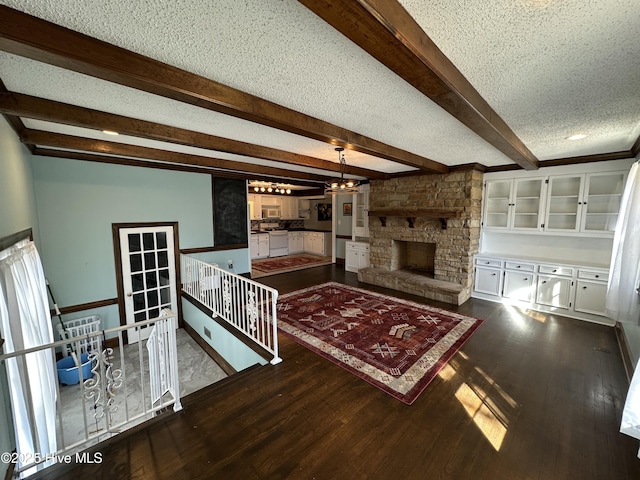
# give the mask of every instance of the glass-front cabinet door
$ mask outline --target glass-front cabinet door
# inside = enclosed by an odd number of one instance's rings
[[[512,228],[529,230],[541,228],[542,220],[541,216],[542,212],[543,189],[545,185],[544,178],[534,178],[530,179],[514,180],[512,207]]]
[[[614,232],[626,180],[626,172],[614,172],[603,174],[587,174],[585,180],[585,191],[583,201],[583,214],[581,230],[587,232]]]
[[[545,230],[550,231],[561,231],[566,232],[577,231],[580,227],[580,217],[582,209],[582,203],[581,201],[584,175],[563,175],[561,176],[550,176],[549,180],[545,224]]]
[[[509,217],[511,202],[511,189],[513,182],[512,180],[492,180],[485,183],[485,212],[483,226],[485,228],[502,229],[506,229],[510,227],[509,221]]]

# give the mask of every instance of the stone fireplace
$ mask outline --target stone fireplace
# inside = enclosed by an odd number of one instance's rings
[[[371,182],[369,214],[370,267],[359,271],[358,276],[361,281],[457,305],[464,303],[470,297],[473,280],[473,255],[478,251],[480,233],[482,186],[482,173],[472,169],[446,174],[409,176]]]

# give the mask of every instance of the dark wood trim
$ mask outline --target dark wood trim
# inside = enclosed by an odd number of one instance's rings
[[[487,171],[487,167],[481,164],[477,163],[466,164],[453,166],[449,166],[449,173],[471,171],[478,171],[484,173]],[[414,171],[410,171],[408,172],[403,172],[387,174],[387,179],[395,178],[408,177],[421,176],[434,175],[430,172]],[[509,165],[510,168],[515,169],[520,169],[519,165]]]
[[[640,153],[640,136],[639,136],[634,143],[631,149],[631,153],[634,158],[638,156]]]
[[[0,251],[4,250],[14,245],[18,242],[26,239],[33,240],[33,233],[32,228],[28,228],[23,230],[7,236],[0,238]]]
[[[0,91],[0,113],[8,114],[97,130],[109,129],[121,134],[184,145],[267,160],[337,172],[341,171],[340,164],[322,159],[271,148],[189,130],[123,116],[12,92],[4,92]],[[369,169],[347,166],[344,173],[367,177],[377,178],[381,173]]]
[[[523,168],[533,170],[538,168],[538,160],[502,119],[480,95],[466,78],[442,52],[398,1],[382,0],[298,0],[334,28],[350,39],[473,131]]]
[[[310,138],[434,172],[447,173],[448,167],[432,160],[383,143],[371,138],[282,106],[186,71],[71,30],[5,6],[0,6],[0,49],[10,53],[172,99]]]
[[[237,370],[230,364],[209,344],[185,321],[184,329],[212,360],[229,376],[237,373]]]
[[[620,351],[628,382],[630,382],[634,372],[634,364],[631,358],[630,350],[628,344],[624,331],[620,322],[616,322],[614,326],[616,337]]]
[[[169,226],[173,228],[174,251],[174,259],[176,280],[177,322],[178,328],[183,327],[183,320],[181,302],[181,288],[179,234],[178,229],[178,222],[128,222],[124,223],[112,223],[112,238],[114,250],[114,263],[116,276],[117,300],[121,326],[127,325],[126,320],[126,316],[123,281],[122,273],[121,252],[119,233],[120,229],[127,228],[137,228],[161,226]],[[122,331],[123,340],[127,345],[128,341],[127,331]]]
[[[632,159],[636,156],[630,151],[623,151],[621,152],[571,157],[540,161],[539,164],[539,168],[588,163],[629,159]],[[486,173],[492,173],[496,172],[520,170],[520,167],[516,165],[501,165],[503,166],[486,167]]]
[[[273,354],[258,345],[251,339],[241,332],[224,321],[215,316],[213,311],[199,301],[199,300],[185,292],[182,292],[182,297],[188,301],[235,337],[253,351],[267,361],[273,358]]]
[[[336,235],[336,239],[342,239],[350,241],[352,240],[352,236],[350,235]]]
[[[189,248],[181,249],[180,253],[185,255],[201,253],[205,253],[219,251],[223,251],[232,250],[236,249],[249,248],[249,244],[238,244],[234,245],[229,245],[217,246],[203,247]]]
[[[63,307],[59,308],[61,314],[68,314],[75,313],[97,308],[118,304],[118,298],[111,298],[113,299],[108,299],[91,302]],[[52,309],[50,314],[55,315],[55,310]]]
[[[336,262],[335,263],[336,265],[344,267],[346,262],[345,258],[336,258]]]
[[[167,163],[182,164],[193,166],[205,167],[237,174],[241,172],[290,178],[299,178],[307,180],[323,181],[325,177],[319,175],[278,168],[263,166],[245,162],[238,162],[153,148],[79,137],[30,129],[25,129],[20,136],[21,141],[28,144],[93,152],[100,154],[120,155],[126,157],[157,160]]]

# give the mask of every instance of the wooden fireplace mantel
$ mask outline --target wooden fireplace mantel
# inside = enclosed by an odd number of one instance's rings
[[[462,211],[455,209],[382,209],[380,210],[370,210],[367,214],[371,217],[378,217],[383,227],[386,227],[386,217],[401,217],[406,218],[410,228],[414,228],[416,218],[436,218],[440,220],[442,229],[447,229],[447,218],[460,218]]]

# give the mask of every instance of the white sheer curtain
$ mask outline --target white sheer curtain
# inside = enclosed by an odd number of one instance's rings
[[[636,325],[640,324],[640,298],[637,290],[640,286],[640,162],[635,162],[630,171],[623,196],[615,233],[606,303],[606,311],[609,317],[618,321]],[[640,363],[636,368],[626,397],[620,429],[621,432],[636,438],[640,439]]]
[[[8,353],[53,342],[53,336],[45,278],[40,258],[33,242],[29,242],[24,245],[4,252],[4,258],[0,257],[0,327],[5,340],[4,351]],[[51,348],[22,357],[7,359],[6,366],[13,411],[17,453],[21,456],[30,453],[36,453],[42,456],[56,452],[56,386],[55,370]],[[29,411],[33,411],[33,421],[29,421]]]
[[[639,162],[635,162],[631,168],[623,195],[617,224],[615,232],[606,302],[606,312],[609,317],[620,322],[640,324],[640,298],[636,289],[640,286],[640,167]]]

